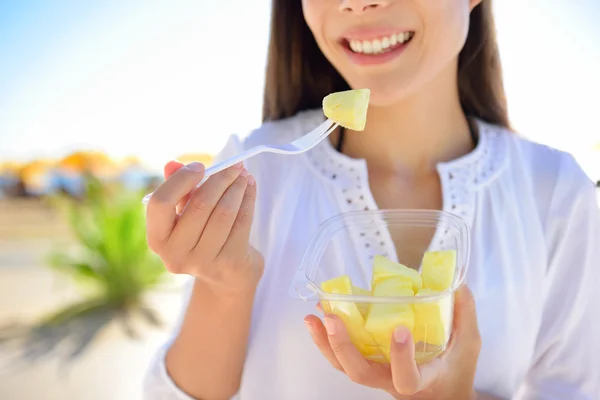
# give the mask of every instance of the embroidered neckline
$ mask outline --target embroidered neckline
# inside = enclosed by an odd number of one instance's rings
[[[470,191],[475,191],[494,180],[504,167],[506,156],[505,130],[478,119],[474,119],[479,131],[479,139],[475,148],[470,152],[454,160],[438,163],[437,169],[442,179],[453,183],[448,186],[456,186],[455,182],[461,184]],[[353,186],[357,186],[364,181],[367,175],[367,165],[365,160],[353,158],[338,152],[333,146],[329,140],[325,140],[310,151],[304,153],[315,171],[333,184],[347,190]],[[323,122],[324,118],[320,112],[315,111],[314,113],[308,112],[304,123],[306,129]]]
[[[506,130],[475,118],[479,133],[479,140],[475,148],[465,155],[450,161],[438,163],[437,168],[442,183],[443,203],[443,210],[459,216],[472,226],[475,208],[475,198],[478,191],[495,180],[506,164],[507,156]],[[312,171],[335,187],[343,212],[378,209],[369,187],[367,165],[365,160],[352,158],[337,151],[329,140],[325,140],[310,151],[303,154]],[[391,249],[385,239],[386,234],[379,231],[372,232],[359,232],[360,239],[364,242],[367,252],[372,255],[390,252]],[[325,120],[320,110],[307,113],[303,126],[305,132]],[[432,245],[442,246],[447,232],[437,231],[432,241]]]

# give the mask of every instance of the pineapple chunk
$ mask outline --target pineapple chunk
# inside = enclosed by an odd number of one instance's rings
[[[456,250],[446,250],[444,251],[440,251],[426,252],[423,257],[421,271],[422,281],[424,287],[438,291],[444,291],[451,288],[454,278],[456,266]]]
[[[356,131],[363,131],[366,124],[367,112],[370,96],[370,89],[358,89],[332,93],[325,97],[322,104],[324,113],[326,117],[334,121],[343,127]]]
[[[377,345],[372,336],[364,327],[364,319],[356,304],[351,302],[333,301],[329,301],[323,300],[321,304],[325,313],[337,315],[343,322],[347,330],[351,340],[363,355],[368,356],[376,356],[380,354]],[[348,275],[343,275],[321,283],[321,289],[328,293],[350,295],[353,293],[353,287],[350,279]]]
[[[393,276],[384,279],[380,279],[375,282],[374,287],[376,287],[384,285],[387,289],[383,289],[390,293],[404,293],[408,290],[414,292],[413,282],[409,279],[404,276]],[[393,297],[393,294],[389,295]]]
[[[352,291],[353,295],[362,296],[371,296],[371,292],[367,290],[357,286],[353,286]],[[360,312],[364,319],[365,317],[366,319],[367,312],[368,314],[369,303],[356,303],[356,305]]]
[[[446,342],[448,338],[448,330],[450,326],[450,320],[452,312],[451,295],[448,295],[440,300],[428,303],[415,303],[413,306],[415,314],[415,323],[413,333],[414,342],[417,343],[421,342],[436,346],[443,346]],[[415,295],[420,296],[440,293],[435,290],[424,288]]]
[[[375,287],[380,282],[388,278],[394,277],[395,278],[401,278],[410,281],[412,284],[412,290],[416,292],[422,288],[422,282],[421,277],[417,271],[398,263],[392,261],[381,255],[377,255],[374,259],[373,268],[372,286]]]
[[[397,326],[402,325],[412,330],[414,326],[414,311],[411,304],[395,303],[371,303],[365,323],[365,329],[372,334],[375,341],[380,347],[385,357],[389,360],[389,356],[393,331]],[[402,288],[397,288],[398,280],[388,279],[374,287],[373,292],[373,296],[413,296],[414,292],[410,289]]]

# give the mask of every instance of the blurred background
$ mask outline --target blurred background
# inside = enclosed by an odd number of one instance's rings
[[[0,0],[0,399],[19,400],[140,399],[140,383],[146,367],[157,346],[165,340],[179,312],[181,281],[166,276],[159,261],[146,249],[141,194],[155,187],[162,178],[162,165],[169,159],[210,161],[232,132],[243,135],[260,124],[267,40],[269,31],[269,0],[202,0],[171,2],[131,1]],[[600,26],[600,2],[593,0],[496,0],[499,39],[512,122],[518,131],[533,140],[573,153],[593,181],[600,181],[600,129],[597,122],[600,102]]]

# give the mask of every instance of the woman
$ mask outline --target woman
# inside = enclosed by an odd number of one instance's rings
[[[600,331],[596,304],[600,298],[593,282],[600,282],[600,218],[593,185],[570,155],[529,142],[510,132],[490,0],[274,0],[264,108],[264,124],[242,142],[234,135],[218,158],[227,157],[257,144],[289,142],[322,123],[321,100],[326,94],[350,88],[371,88],[371,102],[365,132],[338,131],[311,151],[299,156],[260,155],[210,178],[199,190],[191,191],[203,177],[203,165],[171,162],[165,166],[166,181],[158,188],[148,207],[148,242],[171,272],[193,276],[184,314],[171,342],[160,352],[146,379],[146,397],[152,399],[225,399],[237,396],[243,400],[292,399],[456,399],[487,398],[542,399],[591,399],[600,397]],[[394,333],[391,365],[371,364],[357,354],[339,320],[329,315],[322,321],[313,314],[313,305],[290,298],[287,291],[311,235],[325,219],[344,212],[368,208],[441,209],[461,215],[471,225],[473,241],[467,288],[458,291],[454,331],[450,349],[437,360],[418,368],[412,360],[413,347],[410,333],[400,327]],[[357,255],[369,251],[357,241]]]

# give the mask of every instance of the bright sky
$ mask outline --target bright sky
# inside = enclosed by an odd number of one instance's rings
[[[0,0],[0,159],[29,159],[42,156],[57,157],[75,148],[102,149],[115,156],[137,155],[155,167],[160,167],[166,159],[188,152],[217,152],[231,133],[244,133],[260,124],[263,77],[269,21],[270,0],[191,0],[165,3],[142,1]],[[600,19],[600,3],[596,0],[578,0],[577,4],[563,0],[496,0],[498,27],[511,113],[515,126],[529,137],[573,152],[585,163],[589,162],[592,146],[600,141],[597,119],[600,88],[600,28],[594,28],[594,22]]]

